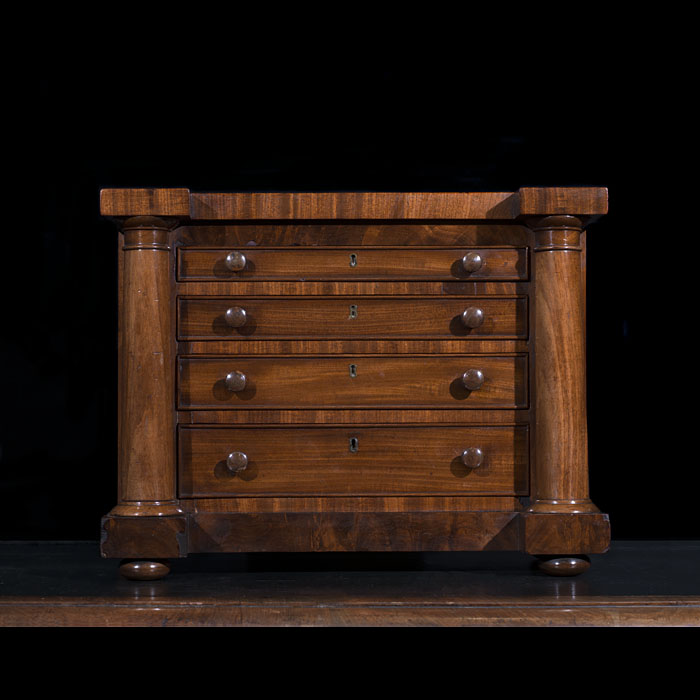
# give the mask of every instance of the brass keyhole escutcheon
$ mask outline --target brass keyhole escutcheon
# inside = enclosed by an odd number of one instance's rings
[[[351,378],[356,378],[357,374],[357,365],[353,364],[349,364],[349,373]]]
[[[353,304],[354,305],[350,305],[349,309],[350,309],[349,315],[349,319],[356,319],[358,315],[358,306]]]
[[[349,263],[351,267],[356,267],[357,265],[357,254],[353,253],[351,254],[350,255],[350,263]]]
[[[349,441],[349,451],[352,453],[357,453],[359,449],[359,441],[357,437],[351,437]]]

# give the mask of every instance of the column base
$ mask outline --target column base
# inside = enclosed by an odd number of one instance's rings
[[[179,516],[185,513],[179,506],[178,501],[172,500],[167,501],[141,501],[127,502],[116,505],[109,513],[108,516],[125,517],[135,517],[148,516],[152,517]]]
[[[537,499],[527,510],[528,513],[571,514],[598,513],[600,512],[596,505],[589,499],[572,499],[568,500],[560,499]]]
[[[603,553],[608,550],[610,543],[610,525],[608,515],[599,512],[589,513],[543,513],[525,512],[520,515],[521,521],[521,547],[524,552],[534,555],[547,555],[561,557],[571,556],[576,557],[585,554]],[[562,553],[575,553],[570,556]]]
[[[151,561],[186,557],[188,553],[188,519],[185,514],[164,516],[146,516],[132,517],[116,516],[111,513],[102,519],[100,550],[102,558],[113,558]]]

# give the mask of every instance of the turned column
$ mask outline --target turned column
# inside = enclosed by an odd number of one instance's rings
[[[170,226],[163,220],[151,217],[133,217],[122,224],[123,237],[120,292],[121,298],[119,364],[119,472],[118,503],[109,516],[159,516],[180,515],[176,492],[175,418],[173,324],[170,295],[171,247],[169,241]]]
[[[585,353],[585,306],[581,243],[582,221],[573,216],[549,216],[527,223],[534,233],[535,299],[535,459],[533,493],[534,501],[527,512],[564,514],[597,513],[598,509],[589,499]]]

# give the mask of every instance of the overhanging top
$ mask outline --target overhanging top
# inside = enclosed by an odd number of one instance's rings
[[[606,214],[608,209],[608,190],[602,187],[526,187],[514,192],[351,193],[347,192],[299,193],[202,193],[183,188],[119,189],[110,188],[101,190],[100,209],[102,215],[116,217],[152,216],[196,220],[455,220],[515,219],[522,216],[571,215],[588,217]]]

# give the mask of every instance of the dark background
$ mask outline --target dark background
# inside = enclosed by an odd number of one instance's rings
[[[683,168],[696,138],[670,84],[642,67],[585,64],[552,72],[559,63],[550,57],[514,59],[496,78],[468,69],[468,62],[391,59],[332,61],[321,55],[304,61],[281,55],[274,67],[233,61],[206,71],[182,62],[105,65],[104,49],[69,65],[46,58],[22,84],[23,104],[17,129],[7,132],[6,147],[15,149],[14,184],[19,186],[7,202],[3,238],[0,459],[0,539],[99,539],[99,519],[116,504],[116,229],[97,211],[101,187],[187,187],[193,190],[513,191],[522,186],[608,186],[611,212],[588,230],[588,383],[591,497],[610,516],[614,539],[700,539],[700,525],[692,513],[698,492],[697,457],[683,447],[695,433],[695,359],[692,348],[697,257],[692,181]]]

